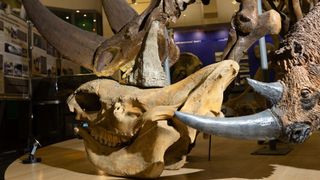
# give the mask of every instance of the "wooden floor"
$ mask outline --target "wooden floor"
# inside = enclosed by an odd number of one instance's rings
[[[173,171],[165,171],[160,179],[167,180],[180,180],[195,179],[199,180],[212,179],[285,179],[296,180],[304,179],[313,180],[320,179],[320,133],[316,132],[306,143],[299,145],[290,145],[293,149],[287,156],[263,156],[251,155],[252,152],[264,146],[259,145],[254,141],[248,141],[234,140],[217,137],[214,137],[212,143],[212,154],[211,161],[208,161],[208,140],[204,140],[201,134],[198,138],[197,144],[191,153],[188,159],[188,163],[181,170]],[[39,149],[36,154],[43,159],[42,163],[30,165],[21,164],[21,160],[19,158],[9,166],[5,174],[5,180],[21,179],[26,180],[49,180],[72,179],[80,180],[85,179],[95,180],[112,179],[122,179],[120,178],[100,175],[91,165],[86,158],[82,141],[74,139]]]

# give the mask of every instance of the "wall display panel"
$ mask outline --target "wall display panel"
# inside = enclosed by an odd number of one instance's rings
[[[174,29],[174,38],[175,42],[179,47],[181,52],[190,52],[194,54],[199,57],[202,62],[204,66],[211,64],[217,61],[216,58],[215,52],[222,52],[227,44],[228,35],[229,31],[229,27],[227,25],[215,30],[205,30],[201,29],[195,30],[187,29],[189,30]]]
[[[3,63],[3,56],[4,55],[0,54],[0,94],[4,94],[4,78]]]
[[[0,96],[15,96],[24,98],[28,98],[28,84],[29,70],[29,66],[27,58],[27,26],[26,22],[19,18],[15,16],[0,11],[0,50],[1,58],[0,62],[1,66],[0,75]]]
[[[23,20],[16,16],[0,11],[0,52],[1,58],[0,62],[1,66],[0,73],[0,97],[12,97],[10,96],[27,98],[29,94],[28,88],[29,71],[32,71],[32,76],[49,77],[56,76],[57,72],[57,64],[58,52],[51,46],[47,42],[38,32],[34,27],[32,31],[33,43],[32,70],[29,66],[29,62],[27,56],[27,45],[28,32],[27,23]]]
[[[61,75],[70,75],[81,74],[81,66],[67,59],[63,58],[61,60]]]
[[[32,74],[35,76],[45,77],[49,77],[56,76],[57,74],[57,63],[56,63],[58,56],[58,52],[49,44],[47,42],[37,31],[36,29],[33,29],[33,48],[32,67]]]
[[[47,74],[47,57],[42,54],[38,52],[34,52],[33,55],[33,67],[32,71],[34,75],[42,76],[46,76]]]

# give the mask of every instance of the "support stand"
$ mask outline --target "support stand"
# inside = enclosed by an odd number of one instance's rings
[[[211,145],[212,139],[212,135],[209,135],[209,139],[208,150],[208,161],[211,161]]]
[[[250,153],[253,155],[285,155],[292,151],[293,147],[292,149],[289,145],[287,145],[280,147],[278,146],[277,148],[278,141],[276,140],[271,140],[268,142],[268,146],[266,146],[255,151],[256,152]]]
[[[41,162],[41,158],[37,158],[35,155],[36,151],[39,145],[40,147],[41,145],[35,138],[35,142],[33,143],[33,147],[27,159],[22,160],[22,163],[25,164],[31,164]]]
[[[33,139],[33,135],[32,131],[33,125],[33,95],[32,90],[33,92],[32,83],[32,60],[33,40],[33,33],[32,31],[33,25],[31,21],[27,21],[28,31],[28,37],[27,41],[28,45],[28,52],[27,50],[29,65],[29,79],[28,84],[29,90],[28,88],[29,93],[29,97],[30,101],[29,106],[29,132],[28,147],[30,147],[31,139]],[[41,162],[41,158],[34,157],[37,149],[39,145],[40,146],[42,145],[35,139],[34,138],[33,146],[31,151],[27,159],[22,160],[22,163],[25,164],[30,164],[34,163]]]

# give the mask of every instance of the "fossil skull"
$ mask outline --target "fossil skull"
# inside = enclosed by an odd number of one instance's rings
[[[122,85],[115,81],[107,79],[100,79],[88,82],[80,86],[68,99],[68,104],[71,111],[76,112],[77,119],[88,122],[88,128],[78,127],[75,130],[84,140],[87,153],[90,160],[97,168],[111,175],[149,178],[158,177],[165,167],[172,169],[180,168],[184,164],[186,155],[189,151],[190,146],[194,141],[196,137],[196,130],[188,127],[176,120],[173,115],[176,110],[210,116],[223,116],[220,111],[223,97],[223,92],[236,75],[239,67],[237,63],[229,60],[205,67],[183,80],[175,84],[163,88],[147,89],[142,89],[132,86]]]

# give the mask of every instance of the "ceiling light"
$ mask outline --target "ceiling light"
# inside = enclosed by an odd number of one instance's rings
[[[82,16],[87,17],[87,15],[85,14]]]
[[[76,13],[80,13],[80,10],[76,10]]]
[[[65,19],[69,19],[71,17],[67,16],[66,15]]]
[[[93,19],[93,22],[96,22],[96,19]]]

